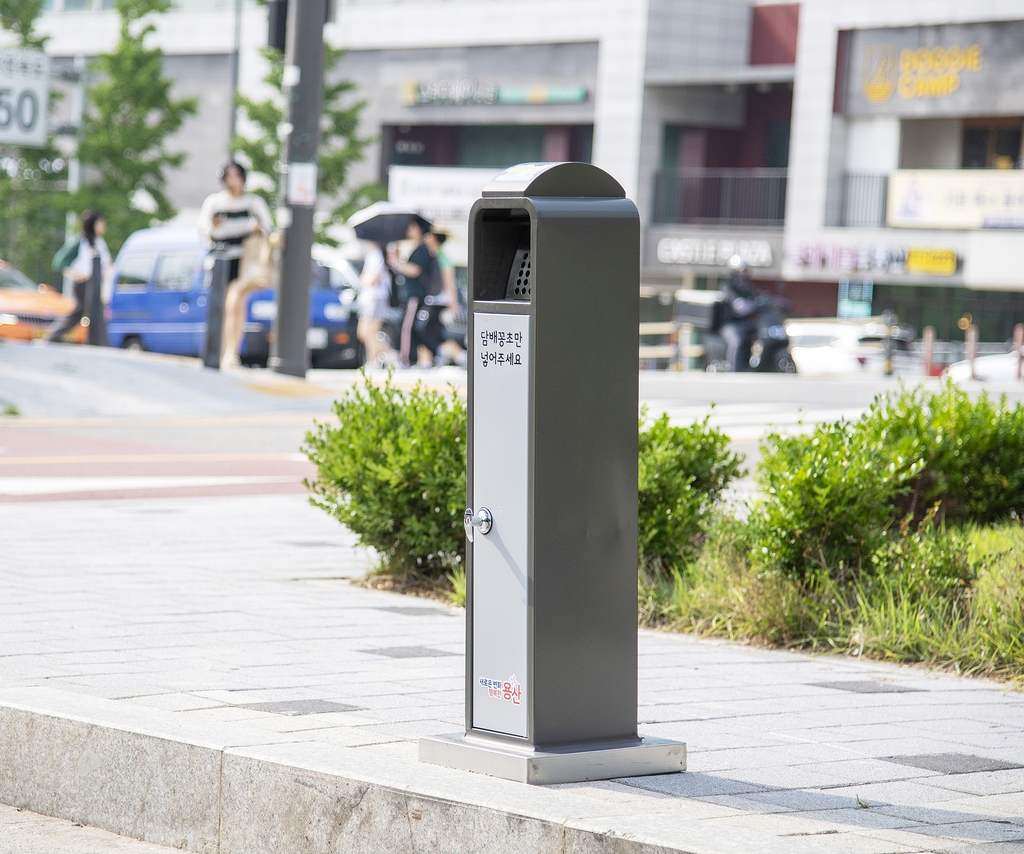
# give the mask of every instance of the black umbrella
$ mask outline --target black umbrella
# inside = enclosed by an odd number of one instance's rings
[[[432,224],[414,209],[393,202],[381,201],[373,204],[351,216],[347,224],[353,227],[358,238],[374,242],[383,246],[406,238],[406,232],[410,221],[417,221],[424,231],[430,230]]]

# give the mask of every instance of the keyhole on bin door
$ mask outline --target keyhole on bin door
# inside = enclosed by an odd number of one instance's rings
[[[466,508],[464,515],[464,526],[467,538],[470,542],[474,542],[475,531],[478,529],[482,535],[486,535],[491,531],[493,524],[493,518],[491,512],[485,507],[481,507],[479,511],[474,514],[472,508]]]

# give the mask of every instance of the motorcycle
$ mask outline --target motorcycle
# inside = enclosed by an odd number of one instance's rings
[[[753,324],[750,344],[749,369],[757,372],[796,373],[796,366],[789,351],[790,340],[785,328],[785,315],[786,301],[761,292],[754,300],[753,310],[749,317]],[[702,365],[708,373],[727,372],[732,370],[727,357],[728,345],[721,332],[728,323],[723,320],[728,314],[725,294],[694,291],[681,291],[676,294],[677,306],[676,317],[692,323],[696,329],[704,329]],[[697,310],[691,311],[686,308],[688,304]],[[681,302],[684,307],[681,312],[678,307]]]

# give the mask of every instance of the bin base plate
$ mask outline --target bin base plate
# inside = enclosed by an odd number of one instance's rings
[[[686,770],[686,743],[653,737],[641,737],[635,740],[608,744],[574,745],[559,748],[541,749],[475,733],[464,733],[419,738],[419,761],[532,784],[554,784],[682,772]]]

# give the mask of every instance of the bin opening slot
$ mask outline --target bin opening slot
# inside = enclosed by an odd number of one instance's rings
[[[513,301],[530,302],[532,292],[532,271],[533,255],[529,213],[524,210],[499,210],[485,211],[476,224],[474,239],[474,272],[472,285],[474,299],[480,301]]]
[[[532,293],[531,273],[532,261],[529,244],[528,242],[518,248],[516,252],[509,275],[505,296],[505,300],[514,300],[529,301]]]

